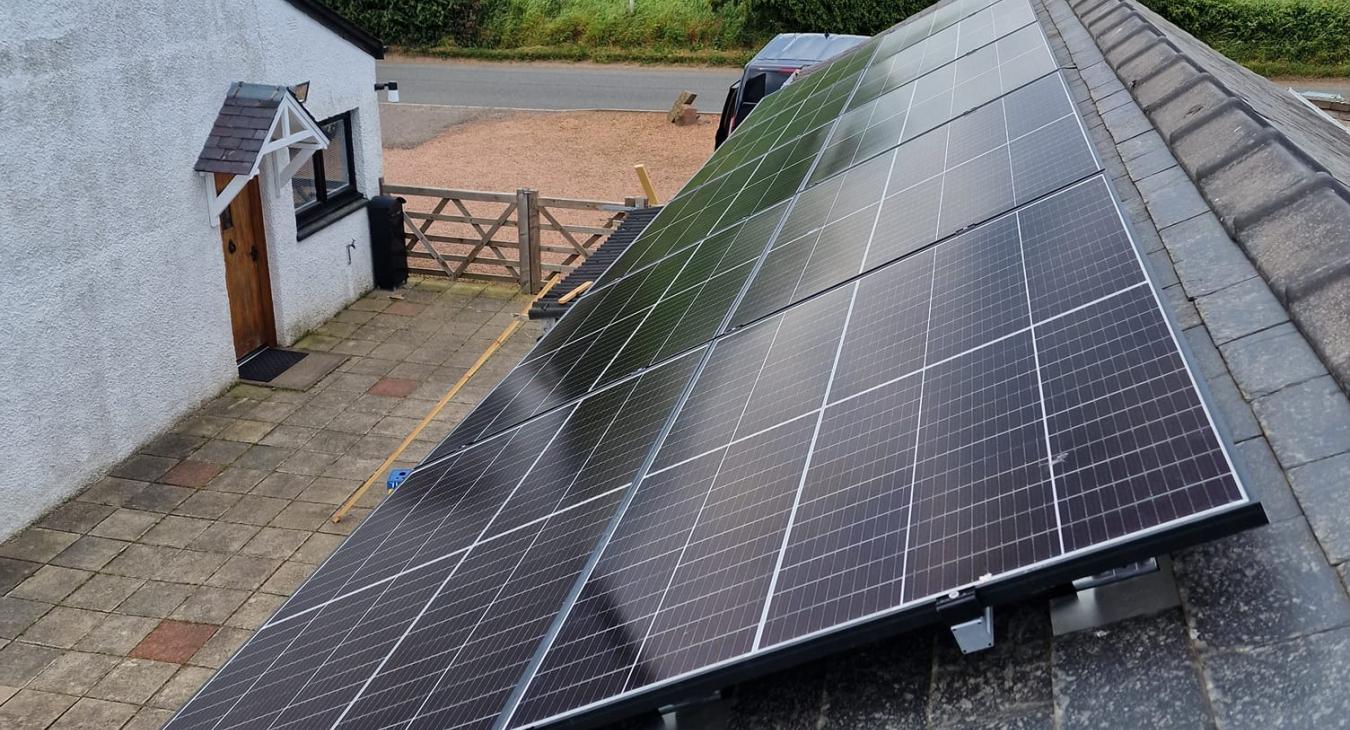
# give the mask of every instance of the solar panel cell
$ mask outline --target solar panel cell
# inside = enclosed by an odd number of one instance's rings
[[[925,252],[875,272],[861,280],[832,387],[831,397],[837,399],[847,398],[905,374],[917,372],[924,364],[933,278],[933,253]]]
[[[909,508],[921,378],[912,375],[826,409],[784,554],[761,643],[770,646],[881,611],[902,602],[901,589],[904,571],[906,513]]]
[[[1016,219],[1008,216],[963,235],[937,248],[936,253],[927,362],[931,363],[948,358],[1026,327],[1030,324]]]
[[[626,688],[630,691],[752,650],[781,541],[815,425],[815,418],[802,418],[731,445],[704,502],[646,636]]]
[[[1144,281],[1144,276],[1136,254],[1112,201],[1104,180],[1098,177],[1021,210],[1017,216],[1026,256],[1026,266],[1033,316],[1040,320]]]
[[[941,595],[976,581],[1051,558],[1062,551],[1058,535],[1031,336],[1024,332],[931,367],[923,376],[913,499],[909,523],[904,592],[906,601]]]
[[[1241,499],[1237,484],[1151,292],[1140,285],[1037,327],[1037,340],[1046,395],[1047,423],[1061,498],[1060,507],[1066,550],[1081,549]]]

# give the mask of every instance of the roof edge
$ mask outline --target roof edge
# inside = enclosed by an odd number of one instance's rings
[[[1069,0],[1069,5],[1095,41],[1106,62],[1138,104],[1234,240],[1238,242],[1345,391],[1350,391],[1350,336],[1344,324],[1350,320],[1350,236],[1350,189],[1270,117],[1257,111],[1246,96],[1234,92],[1224,80],[1237,76],[1249,89],[1274,86],[1229,61],[1225,68],[1210,68],[1215,61],[1187,51],[1188,46],[1202,47],[1219,59],[1228,60],[1133,0]],[[1286,123],[1298,112],[1278,110]],[[1345,153],[1350,154],[1350,137],[1345,137]]]
[[[387,46],[378,38],[330,8],[318,0],[284,0],[289,4],[320,23],[333,32],[376,59],[383,59]]]

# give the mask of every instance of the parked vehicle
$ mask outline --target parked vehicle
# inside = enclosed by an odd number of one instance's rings
[[[737,124],[745,119],[760,100],[782,87],[799,70],[837,55],[868,39],[868,36],[821,33],[786,33],[778,35],[762,48],[746,66],[741,78],[730,86],[723,108],[719,125],[715,138],[715,148],[721,145]]]

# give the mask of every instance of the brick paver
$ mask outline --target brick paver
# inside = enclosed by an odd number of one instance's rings
[[[239,385],[154,438],[103,478],[0,545],[0,728],[159,728],[269,617],[384,495],[384,488],[371,489],[342,524],[328,518],[388,456],[527,301],[513,288],[415,279],[394,298],[381,291],[363,297],[298,343],[298,347],[350,354],[344,365],[305,393]],[[514,336],[406,451],[397,466],[411,466],[426,454],[531,345],[538,328],[531,326]]]

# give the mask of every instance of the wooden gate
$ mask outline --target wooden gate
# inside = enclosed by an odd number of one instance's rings
[[[516,282],[526,292],[537,293],[550,275],[565,275],[582,262],[619,224],[629,210],[647,205],[644,197],[631,197],[622,202],[543,197],[532,189],[519,189],[514,193],[461,190],[385,184],[383,193],[406,198],[404,221],[410,268],[416,273],[448,276],[451,280],[469,278]]]

